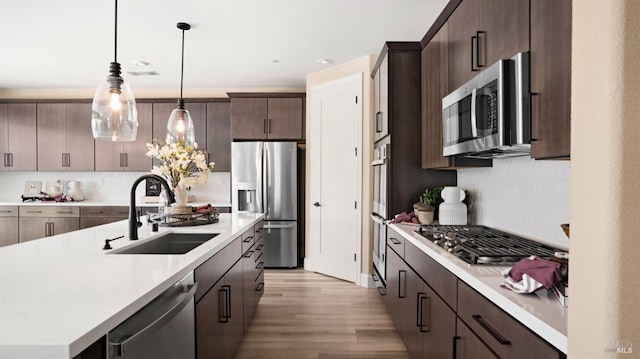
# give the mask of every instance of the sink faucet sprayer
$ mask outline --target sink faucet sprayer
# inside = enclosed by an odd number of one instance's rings
[[[138,227],[141,226],[141,223],[137,221],[136,211],[136,207],[135,192],[137,187],[140,182],[146,179],[155,179],[159,181],[164,188],[166,192],[168,199],[168,203],[174,203],[175,199],[173,194],[166,180],[161,177],[157,175],[150,174],[143,175],[134,181],[131,190],[130,201],[129,224],[129,240],[138,240]]]

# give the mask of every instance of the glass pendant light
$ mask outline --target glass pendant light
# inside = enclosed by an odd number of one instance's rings
[[[115,0],[115,33],[114,62],[110,62],[109,75],[99,84],[94,96],[92,106],[92,125],[93,137],[98,140],[119,141],[135,141],[137,134],[138,122],[136,104],[132,91],[128,83],[120,76],[121,72],[120,64],[117,61],[117,0]]]
[[[183,96],[183,83],[184,61],[184,32],[192,27],[188,24],[182,22],[177,24],[178,29],[182,30],[182,58],[181,73],[180,98],[177,102],[177,108],[173,109],[170,115],[167,127],[167,132],[166,143],[173,143],[184,142],[185,146],[193,146],[195,143],[195,132],[192,119],[188,110],[185,110]]]

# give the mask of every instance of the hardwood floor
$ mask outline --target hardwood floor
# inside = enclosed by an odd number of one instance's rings
[[[236,359],[261,358],[329,359],[346,358],[410,358],[386,310],[377,290],[359,287],[351,283],[300,269],[292,270],[273,270],[265,270],[265,291],[252,321],[234,357]]]

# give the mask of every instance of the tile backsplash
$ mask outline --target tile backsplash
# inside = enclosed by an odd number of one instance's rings
[[[128,203],[132,183],[146,172],[2,172],[0,176],[0,201],[21,201],[20,196],[24,191],[25,180],[32,180],[42,181],[42,187],[45,191],[47,181],[61,179],[65,184],[65,192],[69,181],[73,180],[82,182],[85,201],[112,202]],[[212,172],[209,176],[208,182],[192,189],[189,193],[195,196],[196,202],[209,203],[230,204],[231,181],[229,172]],[[138,187],[136,193],[136,199],[145,194],[145,186],[142,182]]]
[[[525,156],[494,160],[492,168],[458,170],[458,186],[469,191],[472,202],[470,208],[472,224],[479,224],[501,229],[563,248],[569,248],[569,241],[560,227],[561,223],[569,223],[570,215],[570,161],[537,161]]]

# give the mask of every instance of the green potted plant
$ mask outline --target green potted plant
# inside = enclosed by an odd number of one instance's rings
[[[433,189],[426,189],[419,198],[419,202],[415,203],[413,207],[415,216],[416,216],[421,224],[431,224],[434,220],[438,205],[442,200],[440,196],[440,192],[442,191],[443,187],[437,187]]]

